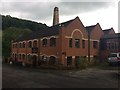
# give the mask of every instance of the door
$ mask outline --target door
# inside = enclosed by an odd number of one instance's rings
[[[35,54],[33,57],[32,63],[34,67],[37,65],[37,56]]]

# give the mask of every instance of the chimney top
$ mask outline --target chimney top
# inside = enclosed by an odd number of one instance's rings
[[[53,17],[53,26],[57,24],[59,24],[59,11],[58,7],[56,7],[54,8]]]

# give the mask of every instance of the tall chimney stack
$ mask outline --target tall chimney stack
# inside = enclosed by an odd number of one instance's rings
[[[57,24],[59,24],[59,11],[58,7],[56,7],[54,8],[53,17],[53,26]]]

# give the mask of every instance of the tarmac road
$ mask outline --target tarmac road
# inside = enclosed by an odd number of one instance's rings
[[[17,66],[5,64],[3,64],[2,73],[2,88],[118,88],[119,81],[118,74],[118,70],[114,69],[113,68],[115,67],[111,67],[108,69],[104,69],[92,68],[80,71],[69,71],[51,70],[47,70],[31,68],[30,67],[28,68]]]

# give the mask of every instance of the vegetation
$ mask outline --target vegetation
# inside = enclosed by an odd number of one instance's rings
[[[10,27],[6,29],[2,32],[2,52],[3,56],[8,57],[10,56],[11,42],[11,40],[14,40],[19,37],[19,36],[24,34],[27,35],[27,34],[33,32],[29,29],[24,29],[12,27]]]
[[[43,30],[47,28],[48,26],[46,24],[38,23],[33,21],[20,19],[19,18],[11,17],[10,15],[4,16],[5,15],[0,15],[1,18],[2,16],[2,31],[0,33],[0,38],[2,38],[1,43],[2,41],[2,55],[6,57],[9,57],[10,55],[11,44],[11,40],[15,40],[17,38],[21,35],[25,34],[26,35],[29,33],[39,30],[43,29],[41,30]],[[0,23],[1,25],[1,21]]]
[[[46,24],[38,23],[33,21],[20,19],[18,18],[12,17],[9,15],[6,16],[2,15],[2,30],[4,30],[10,27],[24,28],[27,28],[33,31],[34,31],[47,28],[47,25]]]
[[[87,68],[87,63],[88,65],[87,60],[87,59],[81,56],[78,60],[75,61],[75,65],[77,69],[83,69]]]

